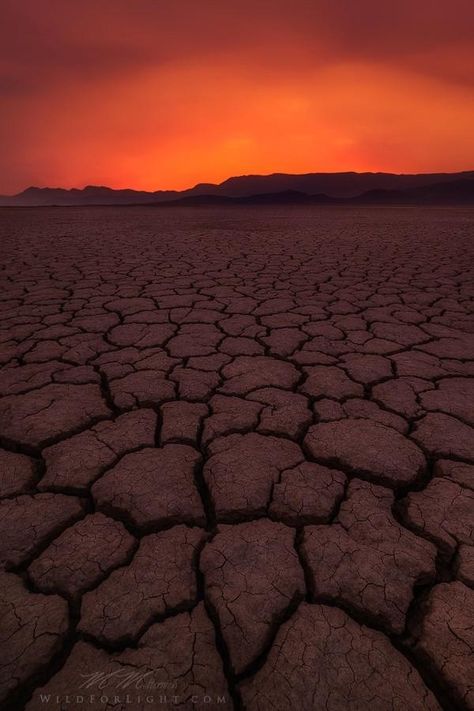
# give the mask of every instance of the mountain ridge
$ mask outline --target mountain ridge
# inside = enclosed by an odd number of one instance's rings
[[[455,173],[400,174],[396,173],[347,171],[338,173],[313,173],[297,174],[275,173],[267,175],[251,175],[233,176],[218,184],[208,183],[199,183],[193,187],[182,191],[170,190],[144,191],[131,188],[116,189],[105,186],[88,185],[83,188],[56,188],[31,186],[14,196],[0,196],[0,206],[59,206],[155,204],[177,202],[196,197],[205,197],[243,199],[255,199],[260,195],[275,195],[289,193],[298,193],[312,198],[324,196],[329,201],[351,201],[355,199],[368,199],[370,193],[385,192],[386,199],[395,200],[397,192],[406,199],[430,200],[436,196],[443,201],[448,195],[452,201],[459,197],[461,202],[474,202],[470,190],[474,185],[474,171],[463,171]]]

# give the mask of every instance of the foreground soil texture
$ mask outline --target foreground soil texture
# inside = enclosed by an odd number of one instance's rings
[[[323,711],[474,709],[474,426],[473,211],[448,209],[263,209],[50,208],[3,210],[0,215],[1,266],[0,425],[0,606],[0,705],[2,709],[223,709]]]

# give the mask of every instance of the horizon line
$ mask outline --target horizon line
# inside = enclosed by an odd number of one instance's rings
[[[384,175],[405,176],[458,175],[468,173],[474,173],[474,168],[468,169],[450,171],[404,172],[379,170],[363,171],[352,170],[330,171],[313,171],[298,173],[279,171],[275,171],[268,173],[246,173],[231,175],[220,182],[216,182],[200,181],[188,187],[181,189],[166,188],[148,189],[136,188],[128,186],[124,187],[111,187],[104,184],[86,183],[81,187],[65,187],[58,185],[54,186],[48,185],[29,185],[18,192],[11,194],[0,194],[1,198],[14,198],[30,190],[48,190],[83,191],[89,188],[101,188],[117,192],[128,190],[151,194],[163,192],[181,193],[205,185],[217,187],[232,179],[280,176],[302,177],[312,175]]]

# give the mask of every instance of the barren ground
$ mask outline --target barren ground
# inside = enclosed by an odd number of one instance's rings
[[[0,332],[0,605],[0,705],[2,709],[81,709],[232,708],[259,711],[474,709],[474,402],[473,211],[432,209],[256,209],[50,208],[1,211]]]

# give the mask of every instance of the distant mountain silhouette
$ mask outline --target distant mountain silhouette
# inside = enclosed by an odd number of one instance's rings
[[[371,190],[403,190],[466,178],[474,179],[474,170],[469,172],[448,174],[439,173],[435,174],[419,174],[363,173],[348,172],[340,173],[315,173],[299,175],[276,174],[265,176],[243,176],[231,178],[221,183],[215,193],[235,197],[247,196],[262,193],[274,193],[292,190],[312,195],[320,193],[333,197],[342,197],[347,198],[354,197]]]
[[[217,194],[205,195],[193,195],[165,201],[155,202],[156,207],[216,206],[225,205],[346,205],[350,206],[367,205],[474,205],[474,178],[456,180],[419,187],[408,190],[385,190],[381,189],[368,191],[354,197],[335,197],[322,193],[314,195],[309,195],[302,192],[289,190],[275,193],[268,193],[237,197],[230,197]]]
[[[462,178],[455,180],[430,184],[406,190],[376,190],[368,191],[348,201],[354,204],[455,204],[474,204],[474,179]]]
[[[161,190],[152,192],[129,189],[117,190],[102,186],[88,186],[82,189],[44,188],[31,187],[15,196],[0,196],[0,206],[53,206],[164,204],[194,205],[199,204],[234,204],[242,202],[246,204],[295,203],[321,204],[338,203],[378,204],[387,203],[452,203],[473,204],[474,170],[458,173],[414,174],[368,173],[314,173],[302,175],[276,174],[263,176],[257,175],[233,177],[218,185],[203,183],[183,191],[169,191]]]
[[[31,187],[12,197],[0,196],[0,205],[31,206],[39,206],[54,205],[58,206],[105,205],[123,205],[147,202],[155,202],[160,198],[166,200],[178,197],[182,194],[176,191],[158,191],[154,193],[129,189],[117,190],[102,186],[87,186],[82,189],[45,188]]]

